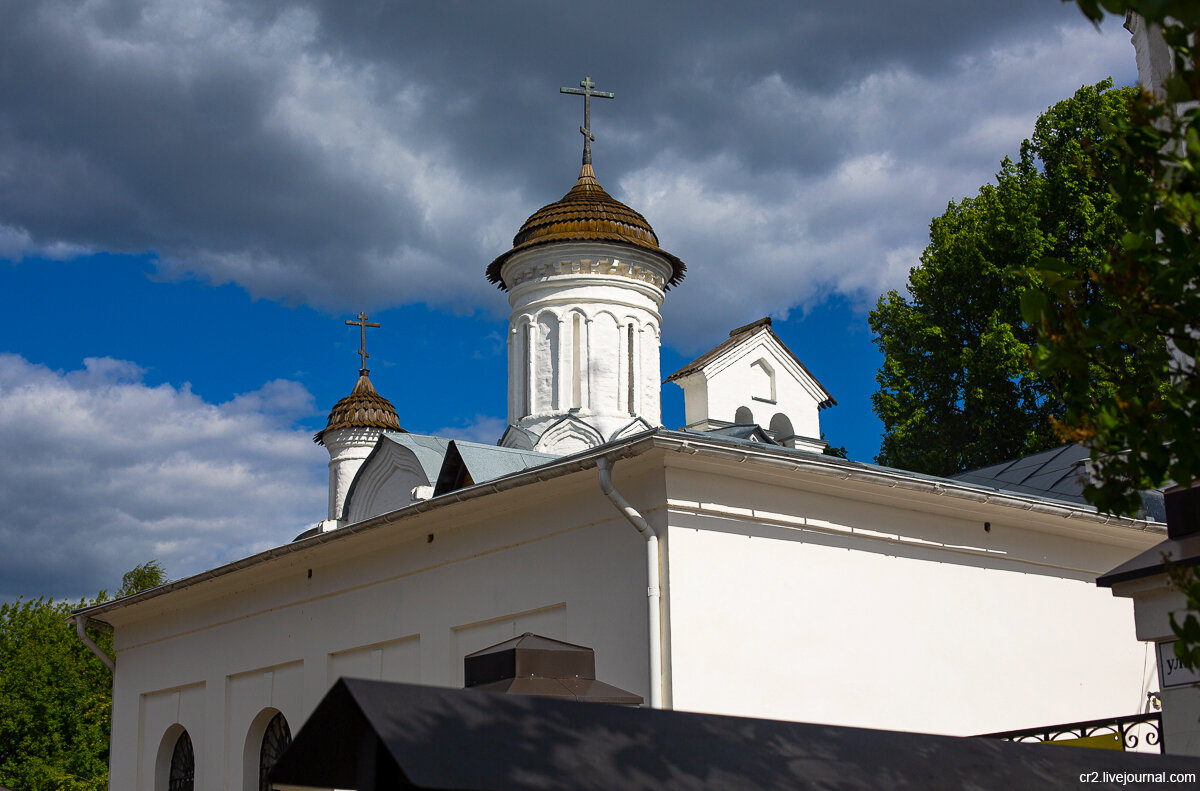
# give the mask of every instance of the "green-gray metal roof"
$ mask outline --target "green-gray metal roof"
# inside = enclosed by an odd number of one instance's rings
[[[469,485],[478,484],[533,467],[544,465],[558,459],[558,455],[458,440],[453,440],[447,450],[441,469],[436,478],[435,496]]]

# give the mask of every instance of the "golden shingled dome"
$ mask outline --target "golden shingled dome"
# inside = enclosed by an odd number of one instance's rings
[[[673,268],[668,287],[682,281],[687,267],[678,258],[661,249],[653,229],[641,214],[609,196],[596,180],[591,164],[584,164],[576,183],[563,198],[540,209],[528,218],[514,238],[513,248],[495,259],[487,268],[487,279],[505,290],[501,274],[502,265],[516,252],[539,245],[556,242],[601,241],[625,244],[651,251],[665,258]]]
[[[330,412],[326,428],[314,435],[314,442],[324,444],[323,437],[328,432],[343,428],[368,427],[404,432],[399,424],[397,414],[392,404],[386,399],[378,394],[368,377],[366,371],[362,371],[359,378],[350,395],[338,401]]]

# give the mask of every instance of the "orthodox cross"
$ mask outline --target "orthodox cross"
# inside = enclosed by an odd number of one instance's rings
[[[360,356],[360,375],[365,375],[369,372],[366,366],[366,359],[370,356],[365,349],[365,330],[367,327],[378,328],[382,325],[378,323],[372,323],[367,321],[368,317],[365,313],[360,312],[357,317],[358,321],[346,320],[345,325],[354,325],[360,327],[360,349],[357,351]]]
[[[584,125],[579,128],[584,137],[583,164],[591,164],[591,150],[590,143],[595,139],[590,129],[590,98],[594,96],[601,98],[614,98],[614,93],[593,90],[595,85],[588,76],[580,84],[580,88],[560,87],[560,93],[567,94],[582,95],[584,99]]]

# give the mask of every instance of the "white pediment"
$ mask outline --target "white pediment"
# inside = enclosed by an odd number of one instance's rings
[[[672,378],[684,389],[687,426],[704,430],[735,424],[756,424],[772,432],[775,438],[791,446],[821,448],[819,410],[836,403],[830,394],[776,335],[765,320],[733,333],[728,340],[699,358]]]
[[[375,448],[359,470],[348,494],[343,516],[346,523],[354,523],[401,508],[413,502],[413,488],[420,486],[430,486],[434,481],[450,440],[409,434],[387,434],[380,438]]]

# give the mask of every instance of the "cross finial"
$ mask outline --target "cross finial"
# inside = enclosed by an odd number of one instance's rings
[[[560,87],[560,93],[584,96],[584,125],[579,128],[584,137],[583,164],[587,165],[591,164],[591,143],[595,138],[590,129],[590,98],[594,96],[601,98],[614,98],[614,93],[593,90],[595,85],[589,76],[580,82],[580,88]]]
[[[360,376],[364,376],[368,374],[369,370],[366,365],[366,359],[370,356],[365,349],[365,330],[367,327],[378,328],[382,325],[378,323],[367,322],[368,317],[366,313],[360,312],[357,316],[357,321],[348,320],[344,321],[346,325],[354,325],[360,327],[360,349],[357,351],[360,356]]]

